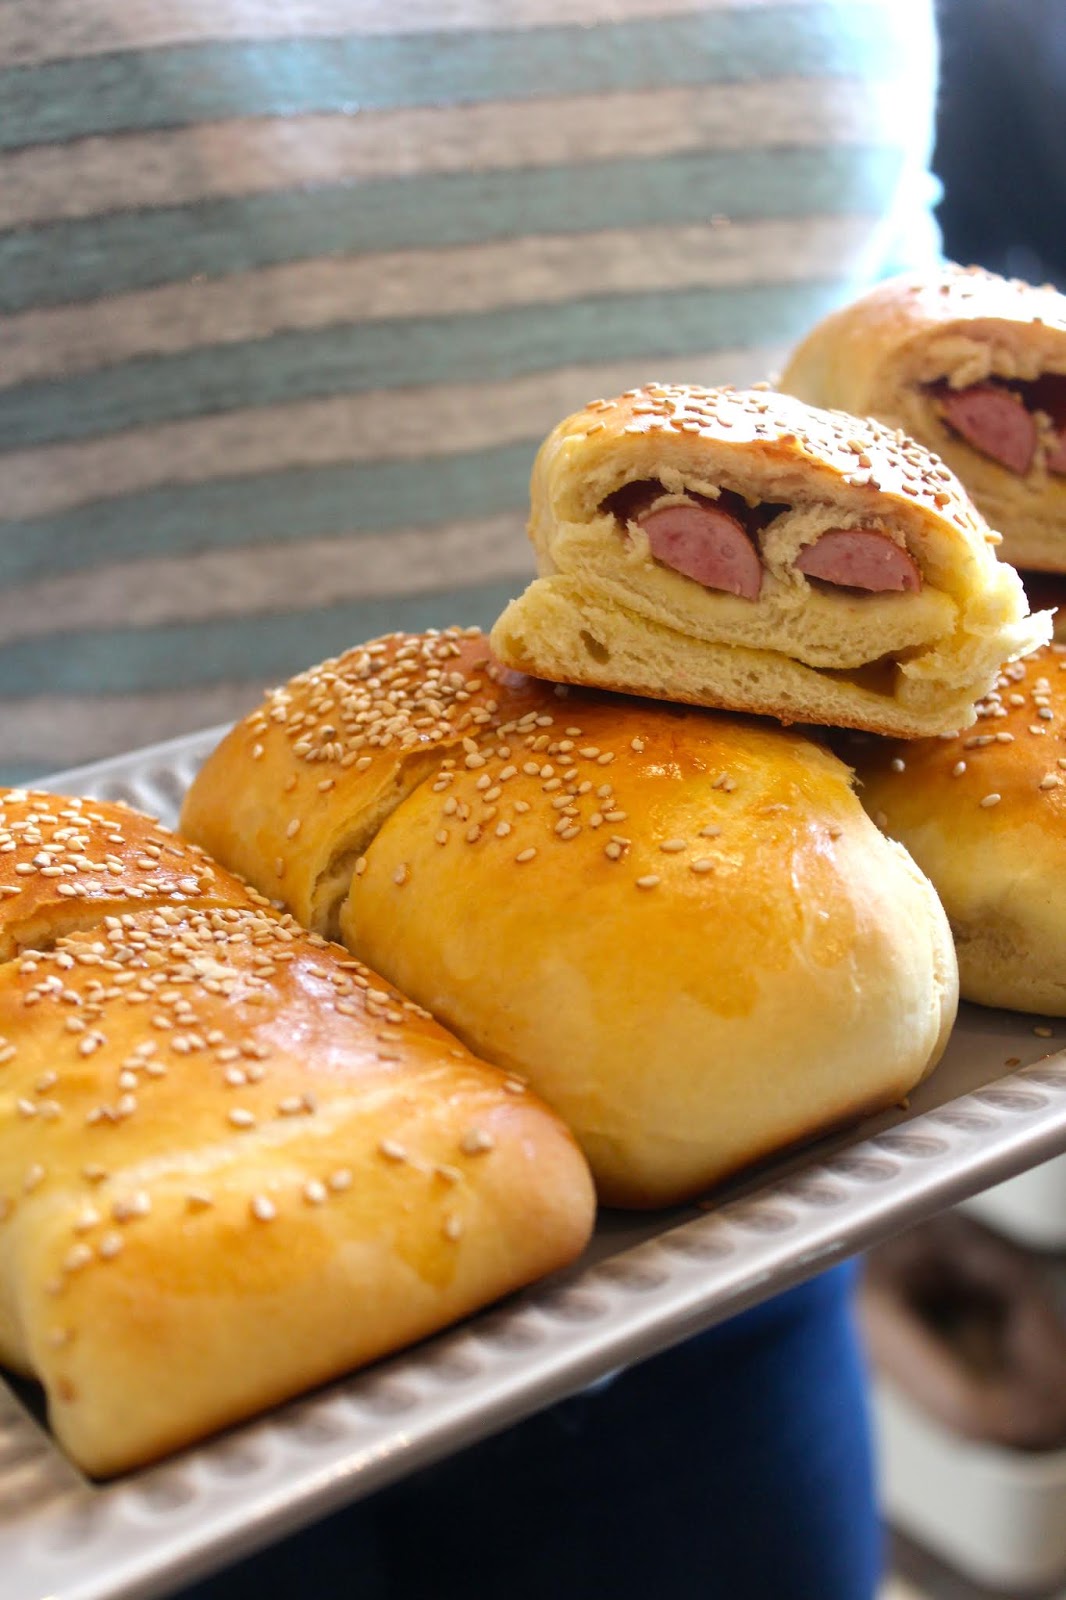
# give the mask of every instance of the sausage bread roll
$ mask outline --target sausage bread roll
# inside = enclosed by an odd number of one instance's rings
[[[850,741],[845,756],[858,770],[863,801],[876,823],[908,849],[936,887],[949,918],[956,943],[963,997],[983,1004],[1051,1015],[1066,1013],[1066,647],[1056,644],[1006,668],[979,710],[978,728],[970,734],[903,745],[884,741]]]
[[[43,1384],[54,1432],[75,1462],[101,1476],[142,1463],[421,1337],[575,1257],[592,1228],[593,1196],[587,1168],[568,1131],[517,1081],[479,1062],[457,1040],[355,958],[253,900],[221,871],[202,889],[159,894],[159,860],[171,871],[184,855],[192,876],[208,877],[203,856],[154,823],[100,803],[13,791],[0,798],[0,929],[27,929],[24,898],[34,905],[34,947],[0,965],[0,1361]],[[162,856],[125,860],[121,843],[138,835]],[[91,909],[98,883],[112,880],[97,921],[67,912]],[[84,890],[43,906],[44,884]]]
[[[988,529],[948,470],[920,447],[872,423],[811,408],[772,392],[653,386],[590,406],[558,426],[540,449],[533,475],[530,531],[541,575],[503,614],[492,633],[493,648],[506,664],[541,676],[804,721],[916,736],[964,727],[1003,661],[1047,638],[1047,619],[1029,617],[1017,574],[994,559]]]
[[[524,1075],[574,1129],[608,1203],[659,1206],[695,1194],[742,1165],[828,1126],[898,1100],[935,1064],[954,1016],[957,981],[948,925],[933,891],[903,850],[883,839],[861,809],[842,762],[800,735],[707,712],[515,679],[472,634],[463,637],[472,696],[485,696],[463,742],[436,741],[435,764],[407,786],[408,736],[422,710],[442,637],[387,640],[346,721],[332,663],[279,692],[295,725],[271,719],[272,697],[210,756],[188,795],[182,822],[199,839],[265,886],[278,882],[270,856],[252,872],[248,845],[233,832],[233,796],[271,842],[298,822],[337,837],[361,837],[337,920],[347,946],[437,1015],[481,1056]],[[352,750],[367,760],[364,792],[339,783]],[[368,748],[363,737],[377,709],[390,718],[391,739]],[[402,695],[386,661],[406,662]],[[308,776],[294,787],[293,770],[302,761]]]
[[[978,268],[949,265],[928,277],[893,279],[823,320],[794,352],[781,381],[782,388],[815,405],[839,407],[899,427],[936,452],[953,469],[991,525],[1003,534],[1002,555],[1016,566],[1056,572],[1066,570],[1066,298],[1053,289],[1005,279]]]

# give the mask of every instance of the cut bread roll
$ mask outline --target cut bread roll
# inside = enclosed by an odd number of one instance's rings
[[[1006,668],[980,710],[977,730],[951,738],[899,744],[885,741],[849,741],[845,753],[860,775],[862,800],[875,821],[892,837],[902,842],[934,884],[947,911],[956,943],[962,996],[974,1002],[1051,1015],[1066,1015],[1066,655],[1066,645],[1054,645]]]
[[[956,974],[948,926],[933,891],[903,850],[880,837],[851,791],[847,768],[812,741],[774,727],[674,706],[514,681],[481,642],[468,665],[496,708],[470,730],[470,749],[437,741],[436,765],[403,788],[407,728],[422,697],[412,682],[411,712],[394,711],[393,742],[373,749],[366,792],[304,786],[309,804],[332,808],[331,832],[363,839],[339,921],[349,947],[445,1021],[478,1053],[525,1076],[574,1128],[607,1202],[643,1207],[679,1201],[792,1141],[900,1099],[937,1061],[955,1012]],[[225,858],[232,795],[268,824],[271,840],[293,812],[289,779],[242,735],[225,740],[194,783],[184,814]],[[300,721],[300,744],[316,750],[318,718],[333,728],[330,754],[312,765],[316,781],[327,780],[346,758],[346,733],[330,704]],[[286,744],[284,725],[253,712],[260,739]],[[384,675],[372,695],[397,706]],[[268,884],[269,860],[249,875]]]
[[[936,452],[955,472],[987,519],[1003,536],[1002,556],[1017,566],[1057,572],[1066,570],[1066,298],[1049,286],[1036,287],[977,269],[950,264],[926,277],[900,276],[823,320],[792,355],[781,381],[782,388],[815,405],[837,407],[899,427]]]
[[[35,924],[38,946],[0,965],[0,1361],[42,1382],[55,1434],[74,1460],[92,1474],[106,1475],[135,1466],[419,1338],[574,1258],[592,1229],[593,1191],[586,1166],[569,1132],[519,1081],[486,1066],[411,1001],[350,955],[259,904],[238,887],[230,905],[219,892],[195,902],[113,897],[97,925]],[[29,805],[43,836],[89,815],[128,838],[142,825],[166,856],[171,847],[203,860],[160,828],[115,807],[37,795],[5,803],[24,819]],[[1,884],[0,923],[18,920],[23,864],[42,852],[26,832],[0,827]],[[96,871],[80,867],[63,882],[91,884]]]
[[[506,664],[544,677],[803,721],[915,736],[962,726],[1004,660],[1048,638],[1047,619],[1029,617],[1020,581],[989,548],[992,535],[951,474],[924,450],[873,423],[813,409],[771,392],[653,386],[592,406],[561,423],[542,446],[532,475],[530,532],[541,576],[503,612],[492,633],[493,649]]]

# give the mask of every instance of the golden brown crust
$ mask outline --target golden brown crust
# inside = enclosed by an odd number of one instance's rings
[[[932,274],[893,278],[820,322],[792,354],[780,381],[782,388],[813,405],[842,408],[905,430],[945,459],[993,526],[1004,536],[1002,555],[1016,565],[1053,571],[1066,569],[1066,477],[1047,472],[1039,462],[1022,477],[972,448],[947,426],[924,386],[945,380],[957,388],[989,378],[1032,380],[1044,372],[1066,373],[1066,298],[1049,286],[1035,286],[970,267],[948,264]]]
[[[913,737],[961,724],[1004,660],[1048,638],[1048,620],[1029,617],[1019,578],[990,549],[996,538],[947,467],[914,441],[868,420],[816,409],[772,391],[650,385],[611,401],[600,401],[560,423],[540,449],[532,478],[530,535],[537,550],[540,576],[504,613],[491,633],[493,649],[509,666],[566,682],[604,685],[811,722],[881,728]],[[774,513],[756,534],[763,571],[757,600],[713,590],[654,558],[639,530],[616,516],[611,498],[631,483],[658,483],[671,493],[714,497],[722,490]],[[810,582],[795,565],[800,549],[839,527],[873,529],[903,547],[923,579],[920,593],[868,594]]]
[[[169,906],[252,906],[260,899],[198,848],[149,817],[118,804],[21,789],[0,789],[0,960],[9,960],[22,948],[52,943],[56,938],[121,911]]]
[[[474,749],[500,718],[523,706],[524,685],[517,675],[491,662],[485,638],[478,630],[449,629],[421,634],[395,633],[352,649],[301,674],[275,690],[228,735],[206,761],[186,796],[181,818],[182,831],[316,931],[331,932],[356,859],[382,820],[452,750]]]
[[[955,971],[946,922],[929,886],[901,850],[884,850],[850,790],[847,768],[805,738],[728,717],[583,693],[550,699],[547,689],[541,711],[499,731],[499,742],[477,771],[454,765],[413,792],[370,843],[341,918],[344,937],[490,1058],[522,1072],[574,1127],[608,1203],[661,1206],[699,1191],[741,1165],[850,1116],[899,1098],[936,1062],[955,1011]]]
[[[650,444],[655,451],[677,445],[664,459],[687,462],[712,447],[716,464],[721,450],[730,453],[739,482],[749,483],[759,472],[768,472],[774,485],[783,485],[791,471],[805,499],[845,494],[841,503],[868,512],[889,507],[908,511],[914,507],[956,545],[982,554],[990,532],[957,479],[931,451],[869,417],[819,408],[768,388],[743,389],[651,384],[609,400],[597,400],[558,425],[546,442],[537,470],[549,478],[556,515],[567,521],[596,507],[596,469],[624,439],[630,442],[626,476],[643,477],[643,445]],[[571,456],[580,449],[581,473],[559,473],[556,464],[560,456]]]
[[[483,1064],[416,1005],[347,953],[302,929],[149,819],[93,801],[7,794],[5,817],[16,848],[0,851],[0,862],[32,850],[76,871],[56,878],[24,873],[32,903],[12,917],[12,945],[31,931],[37,943],[0,965],[0,1360],[43,1383],[53,1429],[74,1460],[95,1475],[125,1470],[418,1338],[574,1258],[589,1237],[595,1204],[588,1170],[568,1131],[519,1081]],[[115,874],[76,864],[104,852],[114,852]],[[50,884],[86,884],[82,898],[53,896]]]
[[[881,827],[904,844],[938,889],[956,939],[963,996],[981,1003],[1060,1015],[1066,1014],[1066,648],[1056,644],[1006,668],[991,696],[980,706],[977,730],[956,737],[908,743],[850,743],[844,751],[860,775],[864,805]]]

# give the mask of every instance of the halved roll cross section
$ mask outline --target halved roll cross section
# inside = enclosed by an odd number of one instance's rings
[[[759,538],[761,530],[792,507],[749,505],[739,496],[724,492],[717,501],[698,494],[671,497],[661,484],[632,484],[609,498],[602,508],[644,532],[653,558],[706,587],[753,600],[759,599],[763,575]],[[912,557],[879,528],[828,528],[797,553],[792,569],[836,587],[882,593],[921,590],[921,572]]]
[[[1017,574],[995,557],[997,538],[943,462],[907,437],[866,419],[816,409],[769,390],[704,389],[683,385],[651,385],[591,405],[559,424],[540,449],[532,479],[530,535],[538,556],[539,577],[505,611],[492,632],[493,649],[507,665],[547,678],[699,704],[913,737],[966,727],[1003,662],[1047,639],[1048,619],[1030,616]]]

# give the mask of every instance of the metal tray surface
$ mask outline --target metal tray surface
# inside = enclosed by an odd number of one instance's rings
[[[161,1595],[582,1388],[596,1379],[685,1338],[958,1201],[1066,1150],[1066,1023],[964,1006],[944,1061],[908,1104],[764,1165],[697,1205],[651,1214],[605,1213],[587,1253],[577,1265],[401,1355],[340,1381],[148,1470],[102,1485],[91,1484],[62,1456],[22,1394],[0,1382],[0,1587],[5,1600],[90,1600]],[[173,824],[182,793],[220,729],[45,779],[43,787],[129,802]]]

